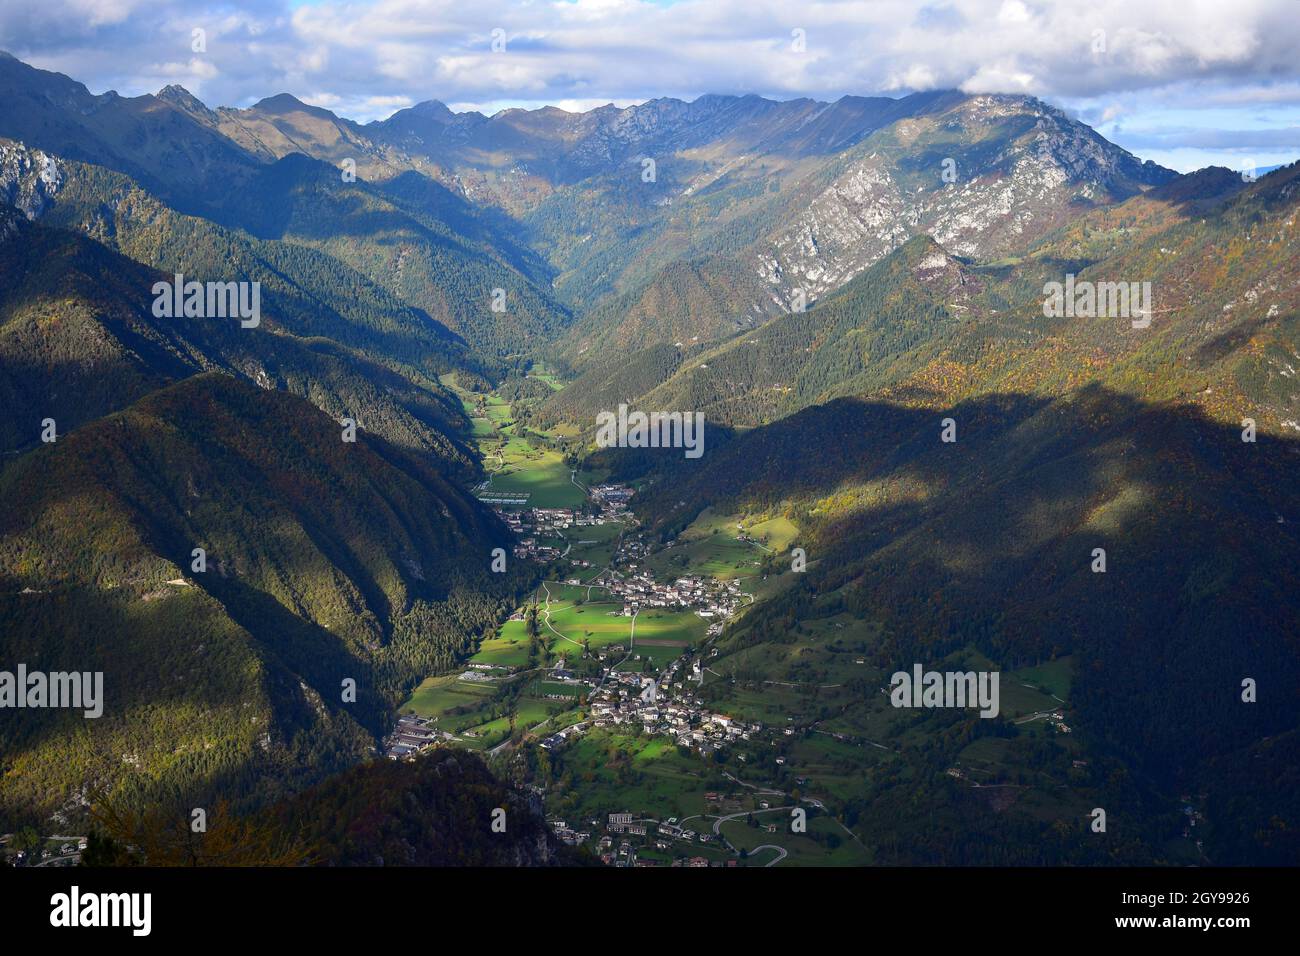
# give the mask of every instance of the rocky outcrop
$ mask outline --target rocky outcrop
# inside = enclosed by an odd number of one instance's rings
[[[801,292],[808,303],[846,282],[913,236],[925,232],[956,255],[995,258],[1017,252],[1086,206],[1117,201],[1174,178],[1174,172],[1141,161],[1055,109],[1030,96],[973,95],[938,115],[904,119],[868,139],[861,150],[829,184],[811,195],[804,212],[774,232],[755,256],[754,266],[788,304]]]
[[[39,150],[30,149],[21,143],[0,140],[0,202],[7,203],[20,211],[29,219],[37,219],[50,205],[64,184],[64,172],[60,163],[56,158]]]

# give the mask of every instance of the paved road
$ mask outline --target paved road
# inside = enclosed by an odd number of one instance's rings
[[[783,848],[777,845],[771,844],[766,844],[755,847],[749,854],[750,857],[764,850],[776,850],[778,855],[768,863],[763,866],[767,867],[771,867],[776,865],[788,856],[788,852]]]
[[[840,735],[819,729],[813,731],[816,733],[833,737],[838,740],[844,740],[850,742],[854,742],[859,740],[868,745],[889,752],[894,752],[888,747],[866,738],[855,738],[844,735]]]
[[[605,674],[595,686],[593,689],[592,696],[601,688],[610,674],[614,673],[617,668],[632,657],[631,642],[630,640],[628,651],[624,658],[609,667]],[[639,613],[639,608],[632,616],[632,633],[634,634],[636,614]]]
[[[550,611],[549,607],[551,600],[551,595],[549,590],[548,581],[541,584],[546,595],[546,604],[542,611],[545,616],[543,620],[547,628],[559,638],[581,648],[580,643],[571,639],[554,628],[550,622]]]
[[[723,771],[723,776],[737,784],[751,789],[764,794],[786,796],[785,792],[778,790],[759,787],[753,784],[740,780],[727,771]]]
[[[745,811],[717,817],[713,826],[713,831],[715,835],[721,835],[720,827],[724,822],[747,817],[751,814],[755,815],[794,809],[794,806],[784,806],[780,807],[774,807],[749,811]]]

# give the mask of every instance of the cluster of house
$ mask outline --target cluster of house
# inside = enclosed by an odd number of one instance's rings
[[[549,562],[559,559],[563,553],[553,545],[543,543],[533,536],[519,538],[513,548],[513,553],[516,558],[545,562]]]
[[[49,845],[31,851],[16,849],[10,852],[15,834],[5,834],[0,837],[0,859],[6,859],[12,866],[74,866],[79,863],[81,852],[87,848],[87,839],[83,837],[51,837],[50,840],[62,840],[66,841],[53,846]]]
[[[621,540],[617,551],[614,557],[614,564],[618,565],[640,560],[649,556],[651,550],[649,546],[642,538],[640,533],[625,534]]]
[[[514,502],[480,499],[492,505],[493,509],[517,538],[513,551],[516,557],[549,562],[562,556],[561,550],[554,544],[543,543],[539,538],[548,536],[553,538],[565,529],[582,525],[593,525],[599,523],[598,519],[580,514],[569,508],[538,508],[515,510],[507,507]]]
[[[591,835],[589,831],[577,831],[571,827],[563,820],[554,820],[551,824],[557,838],[562,842],[571,846],[578,846],[589,840]]]
[[[535,508],[525,514],[526,520],[531,521],[531,526],[535,531],[557,533],[565,529],[598,525],[603,522],[599,516],[585,515],[570,508]]]
[[[630,616],[640,609],[654,607],[668,608],[675,607],[694,608],[699,616],[706,618],[726,619],[741,605],[743,597],[739,580],[723,581],[692,575],[681,577],[672,582],[658,583],[651,572],[635,563],[628,563],[625,572],[609,570],[596,577],[596,582],[605,586],[613,596],[623,598],[625,614]]]
[[[747,723],[707,710],[692,693],[684,690],[687,681],[700,678],[700,665],[698,660],[691,665],[691,675],[685,681],[677,677],[679,669],[686,670],[683,660],[679,659],[668,666],[657,680],[637,674],[618,672],[591,693],[589,704],[593,726],[635,725],[645,732],[671,737],[678,745],[689,747],[707,755],[726,745],[748,740],[763,729],[760,723]],[[680,695],[671,699],[668,695],[675,690]]]
[[[602,484],[593,486],[589,490],[589,497],[599,507],[602,519],[607,520],[621,520],[630,514],[628,503],[634,492],[626,486],[614,484]]]
[[[606,825],[607,835],[601,837],[596,845],[596,853],[604,864],[623,867],[664,865],[652,860],[639,859],[637,845],[632,842],[631,837],[654,838],[654,847],[661,851],[672,851],[679,843],[708,845],[720,839],[709,832],[699,833],[678,823],[675,817],[662,822],[639,817],[630,813],[610,813]],[[691,857],[680,855],[670,865],[696,867],[739,865],[736,860],[710,862],[707,858],[699,856]],[[716,794],[710,794],[711,802],[721,802]]]
[[[762,723],[748,723],[710,711],[687,689],[691,682],[702,682],[702,664],[699,658],[689,662],[685,655],[667,665],[657,679],[637,673],[604,669],[598,682],[577,679],[562,669],[563,661],[550,674],[552,680],[568,678],[592,688],[588,695],[589,720],[574,724],[544,738],[539,745],[551,752],[594,727],[631,726],[644,732],[670,737],[679,745],[691,748],[706,756],[722,747],[749,740],[763,729]]]
[[[454,739],[453,735],[434,728],[432,720],[412,714],[407,714],[399,717],[394,729],[385,741],[386,754],[392,761],[414,756],[442,740]]]
[[[494,509],[505,524],[517,535],[530,534],[547,534],[554,535],[571,528],[600,525],[604,519],[600,516],[587,515],[570,508],[535,508],[520,510],[507,509],[500,503],[492,502]]]
[[[589,722],[584,721],[569,726],[543,739],[539,746],[543,749],[550,751],[562,746],[568,740],[582,735],[590,726]]]
[[[543,544],[538,538],[562,536],[565,529],[599,525],[609,521],[621,521],[631,516],[627,504],[633,493],[632,489],[619,485],[602,484],[589,489],[589,498],[598,511],[590,515],[571,508],[519,508],[527,502],[527,495],[519,497],[506,494],[485,492],[479,495],[481,501],[488,503],[518,539],[514,550],[516,557],[552,562],[563,554],[555,545]],[[574,562],[587,567],[587,562]]]

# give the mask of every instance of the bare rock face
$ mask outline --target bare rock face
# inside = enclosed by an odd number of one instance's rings
[[[1005,255],[1055,227],[1084,206],[1120,200],[1172,178],[1172,172],[1139,160],[1058,111],[1031,97],[986,95],[967,98],[943,113],[901,120],[865,141],[863,150],[826,186],[810,197],[805,212],[770,235],[766,248],[757,254],[754,267],[788,302],[799,289],[808,302],[840,286],[916,234],[927,233],[956,255],[991,257]]]
[[[64,172],[60,163],[56,158],[39,150],[31,149],[21,143],[0,141],[0,201],[15,207],[29,219],[37,218],[49,207],[64,183]]]

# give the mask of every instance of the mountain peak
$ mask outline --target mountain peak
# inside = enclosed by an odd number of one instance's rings
[[[1246,184],[1239,172],[1220,166],[1209,166],[1177,177],[1152,189],[1148,195],[1153,199],[1171,202],[1183,202],[1199,200],[1215,199],[1234,194],[1245,188]]]
[[[431,99],[417,103],[409,108],[409,112],[427,116],[445,117],[449,119],[454,117],[455,113],[443,102],[435,99]]]
[[[366,126],[381,129],[390,129],[408,132],[415,130],[430,131],[426,124],[432,123],[439,127],[445,127],[455,122],[459,117],[469,114],[456,114],[440,100],[430,99],[397,111],[385,119],[370,122]]]
[[[322,116],[335,117],[331,111],[305,103],[290,93],[284,92],[267,97],[254,104],[250,109],[256,111],[273,114],[281,114],[295,112],[305,112]]]
[[[171,84],[161,89],[156,95],[157,99],[167,102],[191,112],[206,113],[210,112],[205,104],[183,86],[176,84]]]
[[[188,89],[181,85],[177,84],[170,84],[160,89],[156,95],[160,98],[166,98],[179,97],[193,99],[197,99]]]

